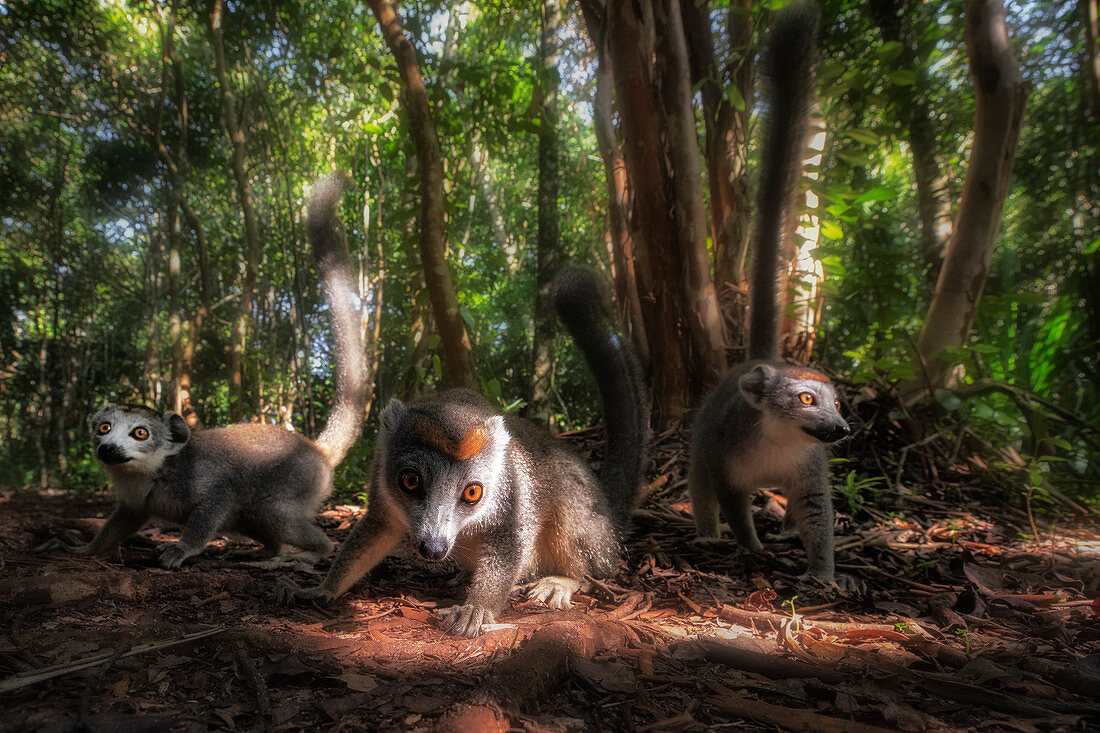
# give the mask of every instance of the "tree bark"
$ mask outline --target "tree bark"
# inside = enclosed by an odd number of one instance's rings
[[[667,142],[671,167],[670,172],[676,221],[673,242],[681,257],[681,289],[692,345],[696,398],[718,381],[725,369],[725,336],[706,245],[706,222],[694,107],[692,101],[693,90],[687,40],[682,18],[680,0],[666,0],[655,5],[658,34],[657,72],[667,123]]]
[[[459,312],[457,297],[447,261],[444,223],[443,168],[426,86],[418,65],[417,54],[406,34],[393,0],[367,0],[381,27],[382,34],[395,58],[404,89],[404,96],[420,168],[421,190],[420,253],[435,322],[441,339],[445,383],[451,387],[476,388],[469,338]]]
[[[884,0],[870,3],[869,8],[885,39],[896,42],[901,46],[896,65],[903,69],[912,69],[915,83],[911,86],[894,85],[892,99],[897,109],[899,120],[908,126],[910,148],[912,153],[914,178],[917,189],[922,251],[932,285],[942,265],[951,231],[951,192],[949,184],[943,173],[937,146],[936,131],[927,97],[926,55],[913,37],[913,29],[923,27],[910,3]]]
[[[235,99],[228,79],[221,26],[222,10],[221,0],[215,0],[211,20],[211,26],[218,82],[221,94],[226,127],[232,146],[232,166],[245,225],[247,253],[236,320],[232,331],[228,362],[229,400],[230,422],[238,422],[244,417],[243,390],[243,351],[254,300],[261,248],[259,227],[251,195],[251,190],[245,165],[246,149],[246,136],[237,116]]]
[[[1100,20],[1098,16],[1098,5],[1097,0],[1079,0],[1085,26],[1085,34],[1086,40],[1085,49],[1087,57],[1084,66],[1090,82],[1092,114],[1095,120],[1100,120],[1100,43],[1098,39]]]
[[[720,68],[716,58],[708,3],[682,0],[684,23],[690,54],[693,85],[700,89],[705,130],[705,149],[713,247],[714,275],[728,336],[728,345],[736,350],[747,346],[747,283],[745,270],[749,244],[751,199],[747,172],[749,123],[749,112],[752,108],[754,69],[753,20],[751,0],[734,0],[727,11],[727,24],[731,47],[727,69]],[[735,106],[725,91],[727,85],[735,90],[743,103]]]
[[[541,99],[538,156],[538,212],[536,294],[534,314],[533,362],[527,416],[541,424],[553,426],[552,412],[556,316],[553,305],[552,285],[558,266],[560,243],[560,229],[558,207],[559,173],[559,153],[557,96],[559,84],[558,53],[558,31],[560,20],[560,7],[557,0],[542,0],[542,26],[539,58]]]
[[[724,367],[724,340],[705,245],[705,226],[690,79],[679,4],[668,0],[656,7],[614,0],[605,6],[597,0],[583,0],[582,5],[594,32],[593,43],[598,48],[606,41],[614,78],[624,143],[623,155],[629,176],[633,202],[630,222],[635,251],[638,288],[651,355],[655,423],[663,426],[677,420],[710,387]]]
[[[944,349],[965,346],[992,259],[992,251],[1007,190],[1028,90],[1015,58],[1005,22],[1005,11],[1001,0],[964,0],[965,39],[975,91],[976,107],[973,142],[956,221],[946,255],[917,345],[917,383],[902,386],[903,393],[945,385],[952,362],[943,358]]]
[[[650,364],[649,348],[638,289],[634,250],[627,217],[632,205],[632,200],[622,147],[613,123],[612,104],[613,81],[610,60],[604,44],[598,50],[598,64],[595,99],[593,105],[593,126],[604,164],[608,204],[607,223],[616,299],[621,319],[626,326],[638,356],[647,372]]]

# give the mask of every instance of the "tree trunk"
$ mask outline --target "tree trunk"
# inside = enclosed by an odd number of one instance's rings
[[[943,358],[944,349],[965,346],[992,258],[992,250],[1007,190],[1027,93],[1007,32],[1004,9],[1001,0],[964,0],[965,39],[975,91],[976,107],[973,143],[954,229],[924,325],[917,343],[917,383],[903,386],[904,393],[945,385],[952,362]]]
[[[447,386],[476,388],[476,383],[472,363],[470,341],[460,314],[453,281],[447,264],[444,221],[443,168],[426,86],[418,65],[416,52],[407,36],[392,0],[369,0],[369,4],[381,27],[382,33],[395,58],[404,89],[404,95],[420,168],[421,192],[420,253],[435,322],[441,338],[445,380]]]
[[[1086,58],[1084,65],[1085,73],[1089,76],[1091,95],[1091,108],[1094,119],[1100,121],[1100,43],[1098,39],[1100,20],[1098,16],[1098,5],[1097,0],[1079,0],[1085,26],[1086,45],[1085,43]]]
[[[649,348],[638,290],[633,243],[629,229],[627,215],[632,205],[629,183],[621,144],[614,126],[612,115],[612,99],[613,83],[610,60],[604,47],[600,47],[596,82],[597,86],[593,106],[593,126],[604,164],[608,203],[607,223],[616,298],[621,319],[627,328],[636,351],[643,366],[648,372],[650,359]]]
[[[172,410],[178,413],[182,413],[182,394],[184,337],[181,310],[180,284],[181,270],[181,257],[180,204],[182,179],[169,173],[165,181],[166,214],[165,221],[168,251],[169,334],[171,353],[171,382]],[[176,58],[174,47],[175,23],[175,10],[168,8],[166,20],[161,28],[162,58],[161,89],[157,107],[157,136],[163,136],[165,128],[163,123],[164,97],[168,92]],[[182,155],[186,141],[185,117],[186,104],[177,106],[175,124],[177,135],[177,155]],[[181,90],[177,83],[176,92],[177,101]],[[157,148],[165,147],[162,141]]]
[[[233,149],[232,166],[244,219],[247,254],[241,285],[241,292],[238,311],[232,332],[228,362],[229,398],[229,413],[231,422],[238,422],[244,417],[243,390],[243,354],[250,316],[253,306],[261,248],[259,229],[247,173],[245,169],[246,136],[236,114],[236,103],[228,80],[221,27],[222,7],[221,0],[215,0],[211,20],[211,25],[217,77],[223,103],[225,122]]]
[[[684,24],[691,56],[692,82],[700,89],[705,130],[705,158],[707,166],[715,283],[718,288],[729,343],[735,350],[747,348],[747,297],[746,262],[749,244],[751,199],[746,171],[748,155],[749,112],[752,108],[755,48],[752,41],[754,27],[751,0],[735,0],[726,12],[731,47],[728,68],[720,68],[716,58],[708,4],[682,0]],[[725,87],[731,87],[735,98],[740,96],[741,104],[734,106]]]
[[[913,30],[922,28],[922,24],[911,3],[883,0],[869,4],[869,8],[885,39],[899,43],[900,49],[896,64],[902,69],[913,69],[915,83],[911,86],[893,85],[892,100],[898,111],[899,120],[908,126],[910,147],[913,160],[914,179],[917,189],[922,251],[932,285],[942,265],[951,229],[951,193],[949,184],[942,172],[936,137],[936,129],[927,99],[926,55],[918,46],[919,41],[913,38]]]
[[[665,0],[656,5],[655,19],[661,31],[658,35],[657,71],[667,123],[667,140],[671,168],[670,172],[676,221],[673,242],[682,259],[681,288],[689,332],[692,340],[695,398],[719,380],[725,369],[725,336],[706,245],[706,219],[702,187],[691,74],[680,0]]]
[[[722,327],[705,248],[705,225],[689,71],[679,3],[666,2],[657,8],[614,0],[606,8],[596,0],[585,0],[582,5],[597,35],[592,39],[598,49],[605,39],[612,64],[624,141],[624,152],[633,200],[631,227],[635,247],[638,288],[650,346],[655,420],[659,426],[673,422],[707,390],[725,366]]]
[[[557,0],[542,0],[542,25],[540,49],[540,86],[541,96],[538,159],[539,166],[537,199],[538,211],[536,294],[534,317],[533,360],[527,416],[539,423],[552,426],[552,412],[556,318],[553,305],[552,284],[558,267],[560,230],[558,208],[559,176],[558,172],[559,154],[557,97],[559,83],[558,54],[558,31],[560,20],[560,9]]]

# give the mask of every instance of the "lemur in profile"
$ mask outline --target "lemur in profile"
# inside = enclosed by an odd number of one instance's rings
[[[733,368],[704,403],[696,418],[691,441],[689,488],[699,541],[719,537],[719,510],[724,515],[738,544],[750,551],[762,550],[751,515],[752,497],[761,487],[783,487],[788,497],[788,518],[793,521],[808,554],[808,572],[799,579],[834,584],[834,517],[827,469],[829,445],[849,435],[851,430],[840,413],[836,389],[822,372],[779,361],[777,349],[778,318],[776,284],[781,240],[787,231],[806,138],[809,101],[815,78],[818,9],[811,2],[795,2],[775,17],[762,57],[767,107],[760,164],[763,171],[757,201],[748,362]]]
[[[333,471],[361,433],[366,394],[366,367],[355,300],[357,291],[338,208],[346,182],[342,174],[331,174],[315,183],[308,207],[309,237],[331,315],[336,348],[336,396],[327,424],[315,442],[276,425],[244,423],[192,433],[181,416],[172,412],[161,414],[146,407],[109,404],[95,414],[90,423],[95,454],[109,472],[119,505],[90,543],[72,548],[56,538],[37,548],[41,551],[62,549],[81,554],[108,554],[153,516],[184,524],[180,542],[161,545],[160,564],[171,569],[202,550],[220,529],[239,532],[261,542],[273,555],[281,555],[289,545],[303,550],[295,557],[314,562],[332,550],[332,543],[314,521],[315,513],[330,493]]]
[[[479,395],[467,390],[449,390],[407,403],[392,399],[383,410],[373,463],[367,513],[351,531],[322,584],[305,590],[284,582],[277,595],[282,604],[306,601],[328,602],[345,592],[407,537],[422,557],[433,562],[452,557],[473,572],[465,602],[440,611],[443,630],[472,638],[503,609],[516,582],[533,579],[525,594],[554,608],[568,608],[585,575],[604,577],[616,570],[620,549],[619,540],[639,487],[648,417],[648,403],[634,355],[617,329],[604,280],[588,269],[566,268],[555,281],[555,307],[597,379],[606,423],[607,449],[599,480],[581,457],[541,428],[517,416],[503,414]]]

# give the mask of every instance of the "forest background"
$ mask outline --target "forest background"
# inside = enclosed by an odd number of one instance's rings
[[[105,483],[88,450],[87,417],[106,400],[146,402],[210,427],[244,419],[278,422],[315,436],[332,402],[331,333],[306,244],[301,210],[311,180],[336,167],[355,180],[342,211],[360,276],[363,328],[374,382],[365,435],[337,476],[338,497],[351,498],[364,489],[378,409],[388,400],[453,385],[474,386],[499,404],[565,428],[585,426],[599,414],[595,388],[545,306],[546,283],[561,262],[588,262],[610,274],[624,323],[648,367],[658,429],[678,426],[726,364],[742,358],[759,104],[754,69],[760,39],[778,2],[739,0],[646,4],[523,2],[446,3],[120,2],[0,2],[0,486],[89,490]],[[1095,498],[1100,480],[1100,164],[1100,64],[1096,48],[1096,0],[1006,4],[1012,104],[990,112],[968,72],[983,30],[963,23],[1000,3],[825,0],[815,134],[803,173],[802,227],[785,259],[784,356],[824,366],[848,385],[845,408],[856,423],[874,413],[894,425],[935,425],[916,437],[977,453],[1010,491]],[[969,203],[993,217],[978,239],[975,309],[946,306],[966,323],[945,326],[933,309],[944,290],[943,263],[968,209],[964,189],[984,115],[1007,122],[991,204]],[[856,464],[839,467],[848,487],[872,487],[885,476]]]

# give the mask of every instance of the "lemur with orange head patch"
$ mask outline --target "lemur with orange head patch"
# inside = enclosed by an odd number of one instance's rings
[[[452,557],[473,571],[465,602],[441,611],[443,629],[460,636],[477,636],[483,623],[493,623],[517,581],[532,580],[526,595],[556,608],[568,607],[586,575],[603,577],[615,571],[619,557],[619,538],[638,490],[648,418],[647,403],[635,358],[616,326],[605,283],[591,270],[569,267],[556,279],[555,307],[580,348],[599,386],[607,428],[607,454],[598,480],[582,458],[543,429],[519,417],[503,414],[480,396],[466,390],[451,390],[406,403],[393,399],[383,410],[374,458],[367,511],[341,547],[322,585],[304,590],[284,582],[278,598],[284,604],[310,600],[327,602],[345,593],[406,537],[424,559],[436,562]]]
[[[751,515],[752,497],[762,487],[782,487],[788,496],[788,516],[798,531],[808,554],[808,572],[801,578],[828,584],[835,583],[833,514],[828,472],[828,446],[850,434],[850,427],[840,414],[836,389],[824,374],[805,367],[786,364],[777,358],[778,315],[775,286],[782,238],[787,230],[806,137],[810,95],[815,79],[818,10],[811,2],[795,2],[775,17],[762,58],[764,77],[769,86],[763,146],[760,161],[763,170],[757,202],[749,348],[749,361],[732,370],[704,403],[696,418],[691,441],[689,484],[698,539],[705,541],[719,537],[719,510],[724,515],[738,544],[751,552],[762,550]]]

